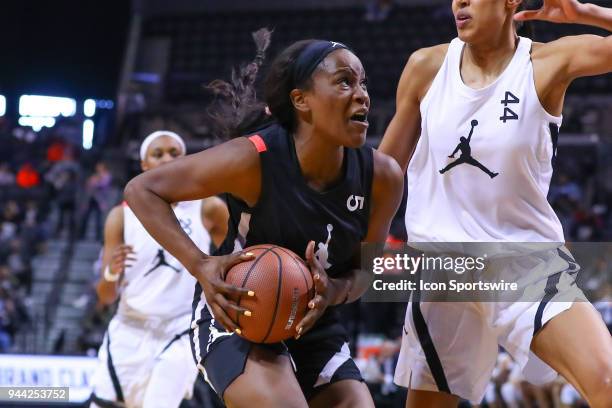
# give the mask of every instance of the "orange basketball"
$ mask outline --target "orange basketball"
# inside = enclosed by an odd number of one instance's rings
[[[242,331],[241,336],[254,343],[275,343],[296,336],[296,326],[306,314],[308,302],[314,297],[314,290],[312,277],[308,267],[300,257],[290,250],[274,245],[257,245],[245,249],[244,252],[251,252],[256,256],[253,260],[237,264],[227,272],[225,281],[235,286],[249,289],[255,292],[255,297],[243,296],[236,300],[238,305],[252,312],[252,316],[248,317],[238,313],[233,317]]]

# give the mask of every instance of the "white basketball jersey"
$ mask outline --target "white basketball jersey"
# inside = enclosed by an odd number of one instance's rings
[[[562,119],[546,112],[540,103],[535,89],[532,64],[530,58],[532,40],[521,37],[513,58],[502,74],[492,84],[477,90],[470,88],[461,80],[460,66],[464,43],[456,38],[450,43],[445,60],[420,106],[421,118],[421,135],[407,170],[408,182],[408,198],[405,218],[409,242],[564,242],[561,223],[546,199],[552,175],[553,141],[557,136]]]
[[[164,320],[191,314],[191,306],[196,280],[178,261],[151,237],[129,207],[124,203],[124,239],[125,243],[132,246],[135,253],[136,261],[126,270],[122,285],[118,314],[135,318]],[[179,202],[174,208],[174,212],[183,229],[203,252],[208,253],[211,241],[210,235],[202,224],[201,211],[202,201]]]

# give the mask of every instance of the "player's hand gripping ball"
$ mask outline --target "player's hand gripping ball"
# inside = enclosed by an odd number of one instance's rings
[[[230,285],[254,292],[255,296],[242,295],[232,299],[237,305],[240,310],[227,310],[228,314],[240,329],[240,335],[250,341],[257,343],[275,343],[297,336],[296,328],[308,311],[308,305],[314,296],[314,289],[312,276],[308,267],[300,257],[288,249],[273,245],[258,245],[246,248],[242,252],[255,254],[253,259],[235,264],[227,273],[225,277],[225,282]],[[245,309],[249,312],[240,312]]]

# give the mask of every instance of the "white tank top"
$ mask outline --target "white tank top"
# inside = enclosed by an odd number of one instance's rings
[[[446,57],[429,90],[421,103],[421,135],[407,170],[408,184],[408,198],[405,218],[409,242],[564,242],[562,225],[546,199],[552,175],[553,142],[563,119],[546,112],[539,101],[535,87],[530,56],[532,40],[521,37],[513,58],[502,74],[492,84],[477,90],[469,88],[461,79],[460,66],[464,43],[456,38],[450,43]]]
[[[129,207],[124,202],[124,239],[125,243],[132,246],[135,253],[136,260],[130,268],[126,269],[122,285],[119,305],[117,313],[120,316],[143,319],[160,320],[172,319],[191,314],[194,291],[196,280],[178,261],[151,237]],[[202,201],[179,202],[174,208],[174,212],[183,229],[203,252],[208,253],[210,247],[211,239],[209,234],[202,224],[201,211]]]

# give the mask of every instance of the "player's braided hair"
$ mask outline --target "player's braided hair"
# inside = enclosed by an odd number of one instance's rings
[[[224,140],[242,135],[260,126],[271,119],[266,113],[265,104],[257,100],[255,85],[257,75],[265,59],[265,53],[270,44],[272,32],[266,28],[262,28],[252,33],[256,48],[256,55],[253,61],[237,69],[233,69],[230,82],[219,79],[213,81],[206,87],[214,92],[216,99],[207,111],[212,122],[212,126],[215,136]]]

